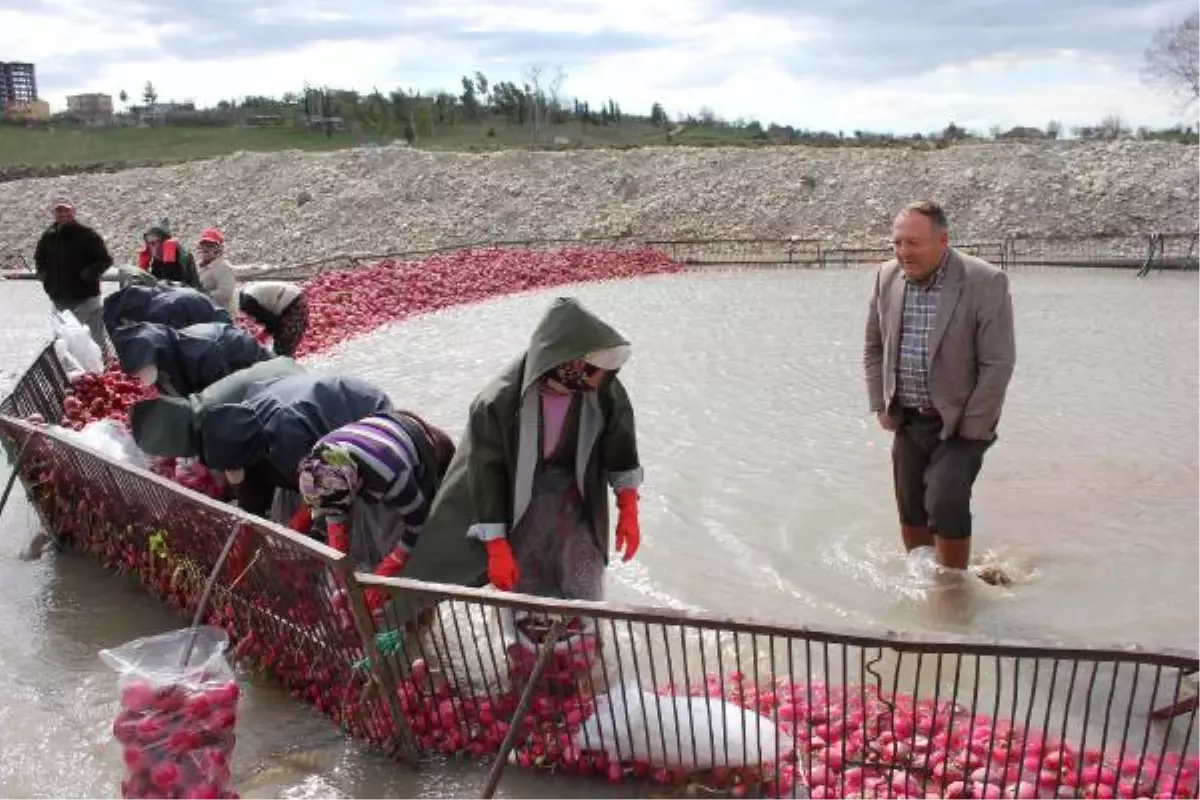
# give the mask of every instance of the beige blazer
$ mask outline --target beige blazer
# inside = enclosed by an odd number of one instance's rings
[[[957,435],[970,439],[993,439],[1016,360],[1013,314],[1007,274],[983,260],[951,249],[929,344],[930,356],[929,375],[932,403],[943,419],[942,439]],[[871,412],[899,413],[895,405],[898,358],[905,290],[905,278],[895,259],[878,267],[869,305],[864,348],[864,369]]]

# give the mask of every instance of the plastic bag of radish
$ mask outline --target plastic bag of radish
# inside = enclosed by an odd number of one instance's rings
[[[119,674],[119,711],[113,725],[113,736],[121,746],[125,769],[121,798],[238,798],[232,786],[231,771],[240,688],[224,655],[229,642],[224,631],[214,627],[185,629],[140,639],[100,652],[101,659]],[[195,640],[185,665],[183,660],[193,634]]]

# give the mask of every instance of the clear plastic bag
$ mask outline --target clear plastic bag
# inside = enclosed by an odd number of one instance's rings
[[[121,423],[115,420],[105,419],[91,422],[78,431],[63,429],[59,433],[115,459],[145,469],[150,469],[153,464],[152,459],[138,448],[131,432]]]
[[[104,371],[103,354],[99,344],[95,342],[88,328],[81,323],[71,311],[54,311],[50,314],[55,337],[66,342],[67,349],[75,362],[87,372],[99,373]]]
[[[99,653],[101,659],[119,674],[120,708],[113,725],[113,736],[121,745],[126,771],[121,786],[121,798],[238,798],[232,784],[231,771],[240,688],[224,654],[229,642],[223,630],[207,626],[196,629],[189,628],[140,639]],[[180,666],[192,635],[196,637],[186,665]]]
[[[79,378],[88,373],[72,354],[66,340],[57,336],[54,340],[54,349],[59,362],[67,376],[68,380],[73,383]]]
[[[717,697],[661,696],[630,682],[597,698],[595,712],[581,727],[574,740],[580,750],[604,750],[612,760],[641,761],[657,767],[705,770],[719,766],[735,768],[773,762],[778,754],[789,753],[794,746],[792,740],[777,729],[770,719]]]

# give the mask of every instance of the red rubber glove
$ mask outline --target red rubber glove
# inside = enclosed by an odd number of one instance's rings
[[[616,491],[616,496],[618,511],[618,518],[616,530],[616,551],[623,554],[623,563],[631,560],[640,546],[640,531],[638,507],[639,498],[637,490],[632,488],[627,488]]]
[[[510,545],[506,538],[497,538],[484,543],[487,552],[488,564],[488,576],[490,584],[503,591],[512,591],[519,579],[519,571]]]
[[[288,527],[294,531],[303,534],[307,534],[311,531],[312,519],[311,510],[306,504],[302,503],[289,520]]]
[[[349,549],[348,534],[343,523],[327,521],[326,527],[327,531],[327,542],[328,546],[342,553],[347,553]]]
[[[400,549],[396,549],[389,553],[376,568],[372,574],[382,577],[394,577],[401,572],[409,557],[408,553]],[[366,605],[373,614],[385,605],[391,597],[386,590],[371,587],[366,589],[364,593]]]

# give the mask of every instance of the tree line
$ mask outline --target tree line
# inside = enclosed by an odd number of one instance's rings
[[[423,92],[401,89],[363,93],[357,90],[307,86],[279,97],[251,96],[220,101],[214,108],[197,108],[191,104],[159,104],[160,92],[149,80],[141,92],[141,105],[130,105],[127,91],[118,94],[127,116],[148,123],[188,125],[290,125],[324,130],[329,136],[347,129],[378,140],[402,138],[413,144],[470,125],[493,137],[499,127],[522,130],[534,144],[551,137],[587,134],[590,128],[617,128],[684,141],[752,141],[821,144],[912,142],[952,143],[986,139],[1005,140],[1060,139],[1068,134],[1085,139],[1141,138],[1196,142],[1196,127],[1181,125],[1166,129],[1134,128],[1113,114],[1091,125],[1075,126],[1068,130],[1056,120],[1039,126],[994,127],[987,132],[967,130],[952,121],[939,131],[903,134],[863,130],[827,131],[748,119],[725,120],[710,108],[670,117],[660,102],[648,109],[626,110],[613,97],[597,102],[567,97],[562,89],[566,76],[562,69],[533,64],[525,69],[520,80],[492,80],[482,72],[462,76],[456,91]],[[1195,107],[1200,99],[1200,70],[1197,66],[1199,11],[1156,32],[1143,56],[1143,80],[1171,91],[1182,101],[1181,112]]]

